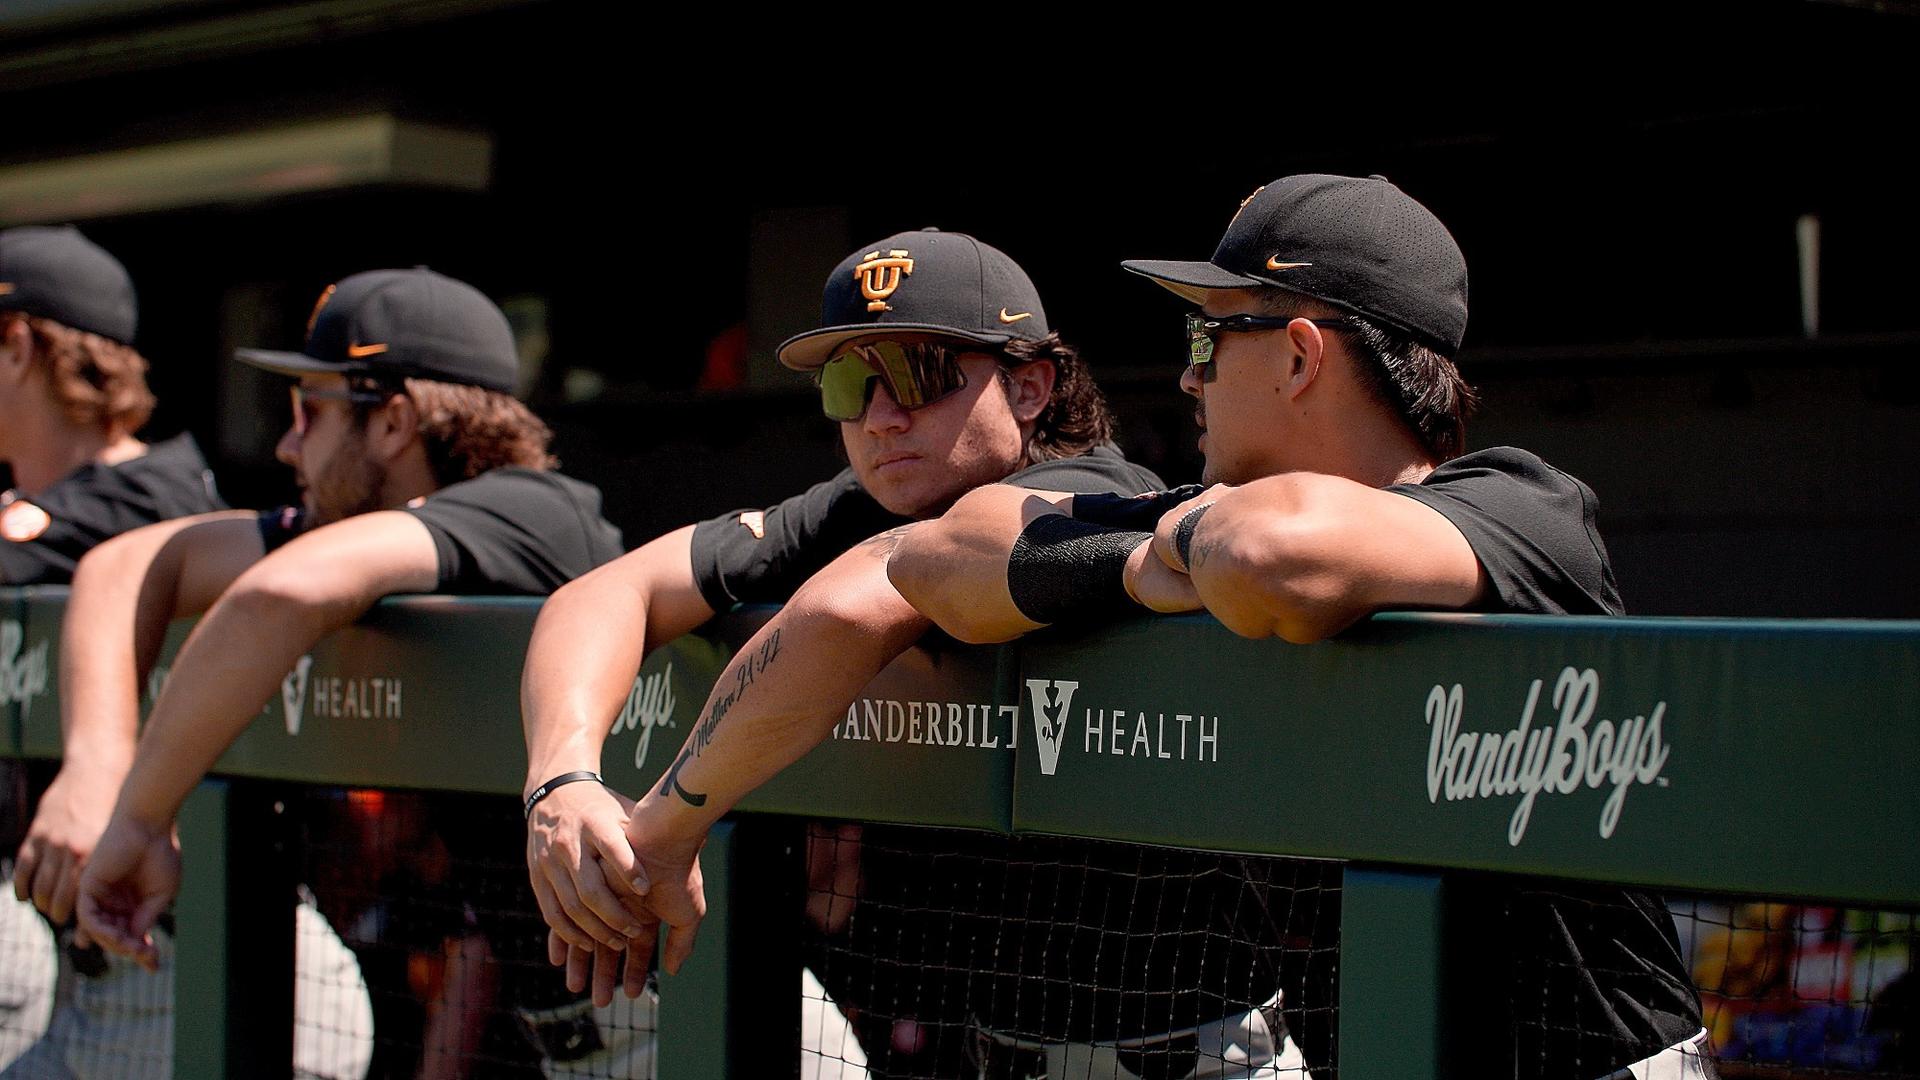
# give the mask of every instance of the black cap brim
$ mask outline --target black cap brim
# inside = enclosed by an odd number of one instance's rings
[[[1274,283],[1227,270],[1209,262],[1146,260],[1126,260],[1121,264],[1124,269],[1148,278],[1186,299],[1198,304],[1204,304],[1209,291],[1269,287]]]
[[[360,370],[319,360],[303,353],[255,349],[237,349],[234,356],[237,360],[262,369],[296,377],[307,374],[352,374]]]
[[[783,365],[795,370],[808,371],[818,369],[827,363],[843,344],[861,338],[883,337],[899,333],[922,333],[958,339],[985,345],[1000,346],[1012,340],[1014,335],[1000,334],[983,334],[940,325],[897,322],[887,322],[828,327],[806,332],[793,336],[779,346],[776,356]]]

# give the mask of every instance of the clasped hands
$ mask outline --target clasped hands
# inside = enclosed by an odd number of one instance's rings
[[[567,987],[576,993],[590,988],[596,1006],[610,1005],[616,984],[632,999],[643,994],[662,927],[669,928],[662,962],[667,971],[676,974],[693,948],[696,930],[707,909],[698,857],[705,836],[690,839],[665,836],[640,804],[594,782],[557,787],[535,806],[528,823],[527,859],[533,891],[549,930],[549,962],[565,967]]]

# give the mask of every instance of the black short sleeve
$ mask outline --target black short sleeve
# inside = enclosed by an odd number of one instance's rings
[[[1079,495],[1096,495],[1112,493],[1128,496],[1154,491],[1165,485],[1151,470],[1128,461],[1110,444],[1102,444],[1084,455],[1048,461],[1027,467],[1009,476],[1003,483],[1034,490],[1067,492]]]
[[[1502,447],[1479,451],[1444,463],[1418,485],[1396,485],[1386,489],[1422,502],[1448,518],[1466,538],[1489,577],[1493,593],[1482,606],[1482,610],[1542,614],[1620,614],[1624,612],[1608,556],[1595,524],[1596,500],[1593,492],[1583,483],[1524,450]]]
[[[810,576],[859,542],[910,520],[888,512],[861,488],[851,468],[769,508],[736,510],[697,524],[691,538],[691,558],[695,579],[707,604],[716,611],[725,611],[740,603],[782,603]]]
[[[45,490],[29,496],[11,493],[0,511],[0,584],[56,584],[68,582],[79,559],[95,546],[116,535],[163,520],[224,509],[209,468],[189,435],[151,445],[145,454],[117,465],[85,464]]]
[[[622,553],[620,531],[601,516],[601,495],[595,487],[549,471],[503,467],[437,491],[407,508],[432,534],[439,560],[439,593],[543,595]]]

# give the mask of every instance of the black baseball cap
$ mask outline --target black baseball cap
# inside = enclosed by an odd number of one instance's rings
[[[23,226],[0,231],[0,311],[18,311],[52,320],[73,329],[92,333],[130,346],[137,327],[137,305],[132,281],[121,262],[70,226]]]
[[[384,377],[419,377],[512,393],[519,370],[514,337],[504,313],[475,287],[422,268],[367,271],[346,278],[324,290],[310,320],[304,349],[300,353],[239,348],[235,358],[257,367],[294,376],[321,373]]]
[[[1460,347],[1467,320],[1467,275],[1464,257],[1446,227],[1426,208],[1381,176],[1357,178],[1320,174],[1283,177],[1259,189],[1242,204],[1209,262],[1130,260],[1121,265],[1196,303],[1204,303],[1207,291],[1276,286],[1391,324],[1450,357]]]
[[[1012,259],[999,250],[966,234],[930,229],[901,233],[856,250],[835,268],[824,289],[822,327],[790,337],[778,350],[778,359],[791,369],[810,370],[823,366],[846,341],[884,331],[936,333],[986,345],[1000,346],[1013,339],[1039,340],[1049,333],[1047,318],[1032,280]]]

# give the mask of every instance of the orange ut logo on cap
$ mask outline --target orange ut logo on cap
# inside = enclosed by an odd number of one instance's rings
[[[915,263],[904,249],[889,249],[884,259],[879,251],[868,253],[853,270],[860,283],[862,294],[869,302],[866,307],[869,312],[883,312],[892,309],[886,301],[898,288],[903,276],[910,276]]]

